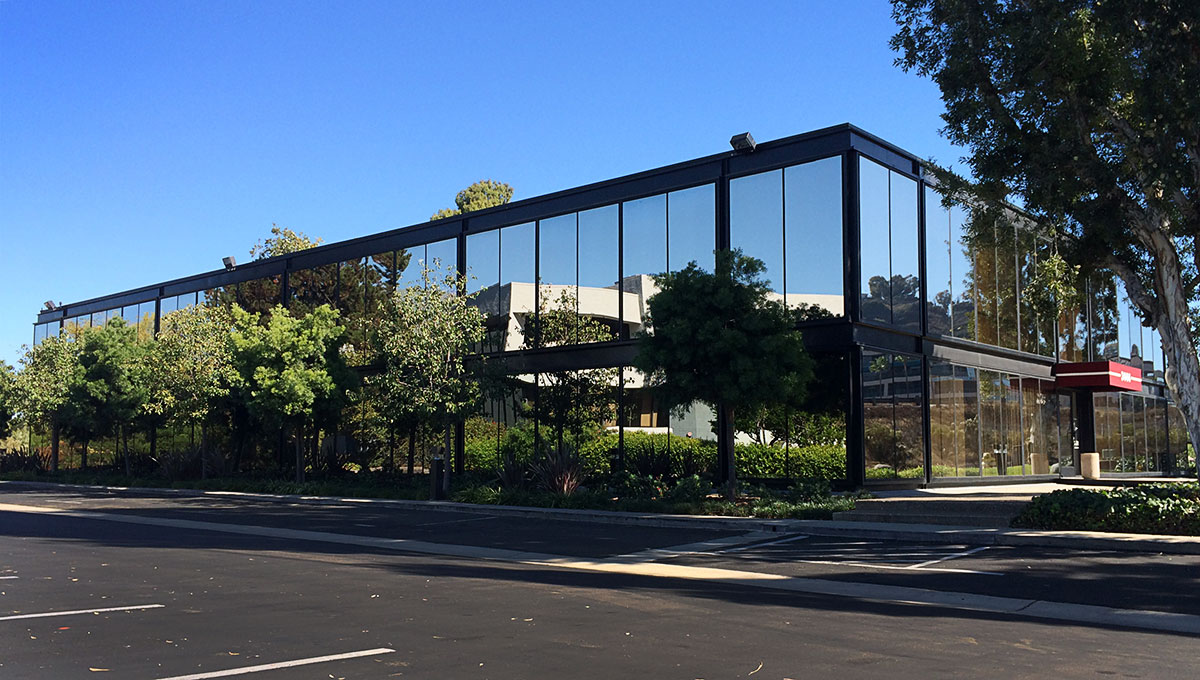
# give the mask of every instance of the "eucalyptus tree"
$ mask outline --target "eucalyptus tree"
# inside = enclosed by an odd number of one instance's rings
[[[1168,362],[1167,382],[1184,416],[1193,445],[1200,444],[1200,361],[1196,355],[1200,318],[1200,4],[1192,0],[983,0],[893,0],[893,15],[900,28],[891,41],[901,67],[932,79],[940,88],[945,106],[943,134],[951,141],[966,148],[970,181],[943,172],[947,194],[965,195],[996,218],[1005,218],[1004,200],[1022,205],[1026,215],[1057,235],[1062,262],[1046,262],[1064,288],[1099,267],[1118,275],[1143,323],[1158,330]]]

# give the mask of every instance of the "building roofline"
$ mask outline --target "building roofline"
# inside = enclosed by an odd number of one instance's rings
[[[360,252],[364,244],[379,243],[378,253],[453,238],[463,233],[474,233],[560,214],[637,198],[641,184],[646,195],[707,183],[716,179],[711,173],[722,169],[730,176],[764,171],[798,162],[794,154],[786,153],[823,140],[835,142],[823,149],[817,144],[818,155],[829,155],[854,148],[873,156],[894,156],[879,159],[916,176],[923,162],[915,155],[848,122],[758,144],[754,152],[747,154],[731,150],[520,200],[458,216],[391,229],[318,246],[302,251],[239,264],[234,270],[217,269],[65,304],[39,313],[36,323],[45,323],[81,314],[149,301],[157,298],[281,274],[286,271],[338,261],[340,252]],[[648,181],[656,178],[669,179],[662,187]],[[564,206],[571,199],[580,199],[575,206]]]

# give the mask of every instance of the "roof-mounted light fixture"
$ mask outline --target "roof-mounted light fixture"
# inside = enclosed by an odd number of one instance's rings
[[[236,261],[234,256],[225,256],[222,261],[226,270],[231,270],[235,269],[236,265]]]
[[[51,299],[44,302],[45,309],[48,311],[53,311],[56,307],[55,303]]]
[[[749,132],[739,134],[735,135],[730,139],[730,143],[735,152],[742,153],[749,153],[754,151],[756,147],[756,142]]]

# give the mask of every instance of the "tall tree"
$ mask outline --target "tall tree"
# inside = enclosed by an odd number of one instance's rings
[[[26,425],[34,427],[40,424],[48,425],[51,432],[51,471],[57,471],[59,466],[59,455],[60,435],[72,386],[78,379],[80,371],[79,360],[80,343],[65,333],[63,335],[47,337],[39,344],[26,350],[20,360],[21,368],[17,375],[14,387],[16,391],[18,408]]]
[[[4,361],[0,361],[0,439],[7,438],[11,433],[11,425],[15,417],[17,408],[16,401],[15,376],[12,367]]]
[[[942,90],[946,138],[970,150],[965,159],[975,180],[968,182],[946,174],[949,193],[963,191],[995,217],[1006,217],[1001,201],[1014,201],[1058,236],[1062,258],[1088,272],[1102,266],[1119,276],[1144,324],[1159,330],[1169,367],[1167,381],[1184,416],[1193,445],[1200,444],[1200,368],[1196,341],[1200,316],[1200,36],[1200,4],[1192,0],[893,0],[893,14],[900,28],[891,41],[901,67],[933,79]]]
[[[265,323],[259,314],[248,312],[235,305],[232,310],[232,330],[230,334],[233,366],[238,373],[234,383],[247,398],[249,412],[263,424],[294,432],[296,481],[304,481],[304,436],[306,431],[315,431],[321,415],[338,409],[355,381],[355,375],[347,366],[340,352],[345,330],[339,322],[339,312],[323,304],[302,317],[293,317],[283,306],[275,306]]]
[[[449,452],[449,428],[475,411],[480,397],[480,387],[464,360],[484,335],[484,320],[480,311],[471,304],[471,296],[458,294],[466,287],[466,280],[449,267],[438,270],[426,268],[422,274],[422,282],[397,291],[389,300],[378,330],[378,343],[385,368],[380,387],[385,411],[391,414],[397,424],[425,423],[433,428],[444,428],[447,433],[447,452]]]
[[[78,354],[79,372],[69,387],[63,423],[69,434],[83,445],[81,467],[87,467],[88,443],[98,438],[113,437],[123,452],[126,474],[130,472],[128,437],[135,419],[141,414],[149,393],[149,373],[147,369],[147,345],[138,340],[136,327],[127,324],[118,316],[101,327],[94,327],[80,335]]]
[[[695,401],[705,402],[722,413],[725,426],[721,439],[721,469],[730,497],[736,495],[736,475],[732,437],[735,409],[755,412],[767,407],[800,408],[803,404],[814,369],[797,327],[799,312],[770,297],[770,285],[761,278],[765,270],[764,262],[735,251],[717,251],[715,271],[706,273],[694,261],[683,270],[654,276],[660,291],[648,301],[650,331],[641,334],[634,366],[644,373],[655,396],[676,413]]]
[[[443,208],[431,216],[430,221],[446,218],[465,213],[506,204],[511,200],[514,189],[506,183],[486,179],[475,183],[460,191],[455,197],[456,208],[451,209]]]
[[[194,305],[166,314],[160,321],[160,331],[152,350],[151,363],[156,378],[147,405],[149,412],[175,422],[201,427],[202,474],[207,473],[209,452],[209,426],[218,402],[229,393],[230,385],[239,378],[234,368],[230,339],[231,317],[224,308],[201,305]]]

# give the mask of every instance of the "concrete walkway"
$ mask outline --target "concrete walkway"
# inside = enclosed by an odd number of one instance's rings
[[[1175,554],[1200,554],[1200,537],[1077,531],[1053,531],[944,525],[812,520],[788,520],[711,516],[699,516],[469,504],[444,501],[419,501],[308,496],[174,489],[103,487],[35,482],[0,481],[0,495],[25,489],[69,490],[98,490],[118,493],[127,492],[179,497],[224,497],[283,503],[376,505],[453,512],[658,527],[764,532],[973,545],[1002,545],[1055,547],[1086,550],[1107,550]],[[1047,493],[1065,487],[1052,483],[987,487],[965,487],[879,492],[879,496],[898,494],[938,497],[1016,495]]]

